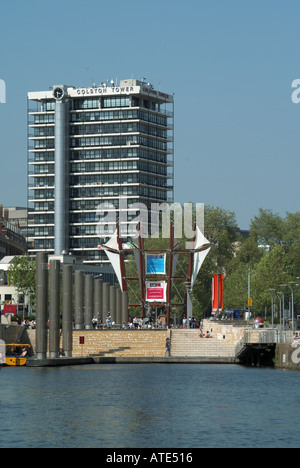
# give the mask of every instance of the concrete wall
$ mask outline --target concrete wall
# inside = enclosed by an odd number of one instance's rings
[[[0,339],[6,342],[7,343],[15,343],[19,341],[21,341],[21,339],[25,330],[23,327],[20,327],[16,325],[7,325],[1,324],[0,327]],[[28,342],[23,342],[24,345]]]
[[[275,367],[284,369],[295,370],[300,370],[300,346],[296,347],[297,348],[293,347],[289,344],[277,344],[276,349],[275,363]]]

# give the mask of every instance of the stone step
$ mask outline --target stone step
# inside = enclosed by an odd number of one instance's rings
[[[235,344],[228,343],[225,341],[214,338],[210,339],[200,338],[198,335],[198,330],[172,330],[171,335],[171,356],[178,357],[235,357]]]

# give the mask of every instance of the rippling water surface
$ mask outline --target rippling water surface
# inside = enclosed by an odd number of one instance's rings
[[[151,448],[256,447],[300,447],[299,398],[300,374],[281,370],[248,368],[230,365],[93,365],[42,369],[30,368],[4,368],[0,370],[0,447],[50,447]]]

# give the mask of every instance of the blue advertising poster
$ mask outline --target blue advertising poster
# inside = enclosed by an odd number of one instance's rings
[[[156,255],[158,254],[147,254],[146,259],[146,274],[152,274],[165,275],[166,273],[166,254]]]

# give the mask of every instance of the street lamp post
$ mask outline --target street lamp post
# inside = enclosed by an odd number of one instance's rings
[[[271,295],[271,302],[272,318],[272,328],[274,328],[274,295],[276,292],[276,290],[274,289],[268,289],[268,291]]]
[[[285,319],[284,321],[285,313],[285,288],[289,287],[288,286],[287,284],[283,284],[279,286],[282,288],[282,317],[283,331],[285,328]]]
[[[278,293],[277,291],[277,296],[279,300],[279,306],[280,322],[280,329],[282,329],[282,300],[283,294],[280,290]]]
[[[292,312],[292,332],[294,332],[294,292],[295,288],[299,286],[300,285],[293,282],[289,282],[289,286],[292,294],[292,302],[291,306]]]

